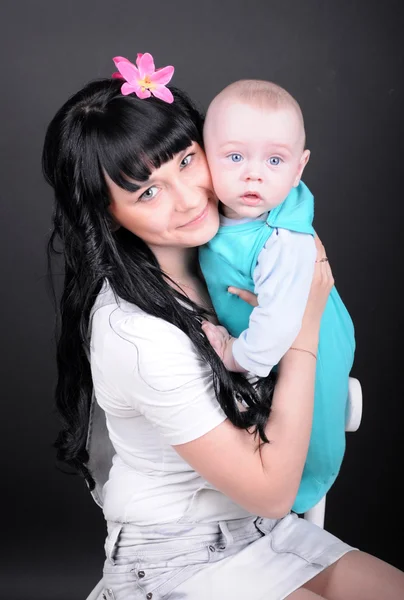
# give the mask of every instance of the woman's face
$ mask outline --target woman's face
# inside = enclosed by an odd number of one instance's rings
[[[216,234],[219,224],[217,201],[213,188],[209,171],[204,152],[197,143],[192,143],[189,147],[158,168],[153,170],[147,182],[133,182],[142,187],[136,192],[129,192],[119,187],[107,176],[107,181],[111,198],[110,210],[116,222],[142,239],[153,251],[153,247],[179,247],[186,248],[199,246],[207,242]]]

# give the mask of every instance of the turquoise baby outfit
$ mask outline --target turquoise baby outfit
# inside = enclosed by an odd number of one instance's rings
[[[312,508],[328,491],[337,477],[345,452],[345,429],[349,374],[353,363],[355,347],[354,328],[350,316],[335,287],[331,291],[321,322],[316,374],[313,422],[309,447],[300,485],[292,510],[300,514]],[[219,322],[236,338],[248,328],[250,315],[254,308],[226,290],[230,285],[255,292],[253,274],[257,266],[258,256],[271,235],[277,235],[279,229],[313,235],[314,198],[304,183],[300,182],[280,205],[270,211],[266,220],[254,220],[235,225],[221,226],[216,236],[207,244],[200,248],[199,260]]]

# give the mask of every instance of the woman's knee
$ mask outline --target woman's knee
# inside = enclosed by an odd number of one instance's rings
[[[380,600],[401,600],[404,596],[404,573],[393,566],[369,554],[359,551],[350,551],[338,560],[305,584],[307,589],[329,600]]]

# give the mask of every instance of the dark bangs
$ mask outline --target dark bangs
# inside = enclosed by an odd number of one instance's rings
[[[174,96],[174,102],[169,104],[153,97],[142,100],[133,95],[124,97],[119,90],[123,82],[119,81],[116,95],[102,111],[96,111],[93,115],[97,124],[92,132],[96,138],[96,145],[91,149],[97,152],[99,165],[118,186],[132,193],[140,188],[129,180],[145,181],[150,177],[152,170],[172,159],[174,155],[184,150],[194,142],[202,145],[203,118],[183,92],[175,88],[170,88]]]

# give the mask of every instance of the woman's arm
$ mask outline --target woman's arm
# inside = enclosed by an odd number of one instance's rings
[[[288,350],[280,364],[279,375],[274,394],[271,413],[266,428],[266,434],[271,443],[262,446],[259,453],[257,439],[246,431],[238,429],[227,420],[208,433],[193,441],[175,446],[178,453],[198,472],[218,489],[252,513],[273,518],[284,516],[290,509],[294,501],[300,482],[310,437],[312,420],[316,361],[310,352],[316,355],[321,317],[330,291],[334,282],[328,262],[316,263],[312,285],[300,332],[292,347],[307,351]],[[316,240],[318,257],[326,256],[320,241]]]

